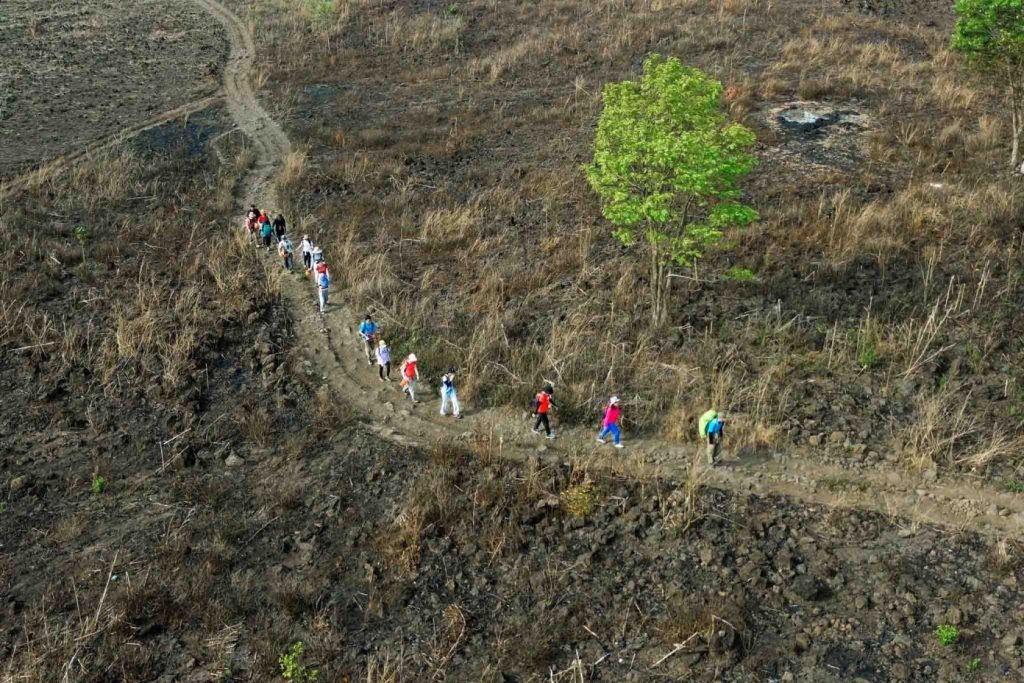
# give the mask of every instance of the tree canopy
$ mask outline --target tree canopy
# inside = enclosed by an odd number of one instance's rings
[[[687,265],[720,239],[727,227],[747,225],[758,218],[756,211],[742,203],[737,182],[753,169],[757,158],[749,151],[756,141],[752,131],[730,120],[721,107],[722,84],[698,69],[685,66],[678,59],[652,54],[644,61],[642,79],[606,85],[603,92],[603,108],[596,131],[594,161],[583,168],[590,183],[602,201],[602,214],[615,226],[614,235],[625,245],[634,245],[642,235],[652,251],[655,322],[663,317],[667,283],[661,288],[669,265]]]

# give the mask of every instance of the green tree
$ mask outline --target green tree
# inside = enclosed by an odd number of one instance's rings
[[[725,228],[747,225],[758,218],[756,211],[741,203],[737,182],[752,170],[757,160],[750,152],[756,138],[750,130],[728,119],[721,107],[722,84],[697,69],[686,67],[678,59],[652,54],[644,61],[642,79],[606,85],[603,92],[603,109],[597,126],[593,164],[583,167],[589,182],[601,199],[603,216],[614,225],[614,237],[629,247],[642,239],[647,247],[651,271],[652,321],[657,326],[667,319],[671,269],[691,263],[709,246],[720,241]]]
[[[969,65],[992,77],[1004,87],[1011,115],[1011,166],[1024,172],[1020,157],[1020,138],[1024,122],[1024,107],[1022,107],[1024,63],[1024,0],[956,0],[954,7],[957,17],[952,39],[952,47],[965,55]]]

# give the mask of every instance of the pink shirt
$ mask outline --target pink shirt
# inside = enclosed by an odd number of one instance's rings
[[[619,418],[621,410],[618,404],[613,404],[608,406],[605,415],[603,424],[606,427],[612,424],[616,424]]]

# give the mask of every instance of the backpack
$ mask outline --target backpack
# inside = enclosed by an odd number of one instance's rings
[[[536,414],[539,408],[540,404],[539,398],[538,396],[534,396],[530,404],[531,411]]]
[[[700,416],[698,428],[699,430],[699,436],[702,440],[707,437],[707,428],[709,423],[718,416],[717,410],[711,409]]]
[[[324,289],[328,288],[329,284],[329,279],[326,273],[322,273],[319,277],[318,282],[319,286]]]

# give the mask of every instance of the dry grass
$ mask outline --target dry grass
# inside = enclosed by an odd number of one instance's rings
[[[998,362],[996,318],[1005,318],[1018,266],[1005,247],[1022,216],[1019,187],[992,170],[1003,155],[1005,125],[984,85],[963,76],[945,32],[792,2],[650,2],[460,3],[456,12],[372,3],[335,3],[340,20],[331,24],[331,48],[316,56],[287,54],[271,46],[265,58],[281,98],[303,97],[281,80],[298,68],[309,81],[352,86],[352,93],[322,107],[331,125],[310,129],[308,154],[286,200],[322,232],[355,308],[373,308],[397,347],[415,345],[427,368],[459,365],[464,398],[477,406],[524,405],[542,377],[556,380],[563,423],[590,423],[611,392],[625,397],[627,428],[692,441],[697,415],[712,406],[732,416],[730,446],[780,446],[783,423],[809,406],[833,404],[840,386],[877,391],[927,375],[959,348],[982,348],[980,368]],[[647,329],[646,270],[613,242],[577,165],[588,158],[603,83],[635,75],[633,67],[650,50],[684,55],[725,82],[729,112],[755,128],[766,147],[749,191],[763,222],[674,282],[676,306],[668,329]],[[799,98],[823,100],[862,112],[865,129],[850,137],[849,165],[832,165],[826,149],[811,171],[782,153],[787,140],[767,119],[766,111]],[[863,427],[894,420],[898,410],[872,408],[871,414],[843,416]],[[758,277],[752,284],[726,283],[718,276],[734,264],[751,268]],[[261,32],[303,31],[303,18],[261,24]],[[302,194],[312,187],[346,187],[346,199]],[[891,295],[868,293],[873,281]],[[511,24],[521,29],[511,41],[506,30]]]

